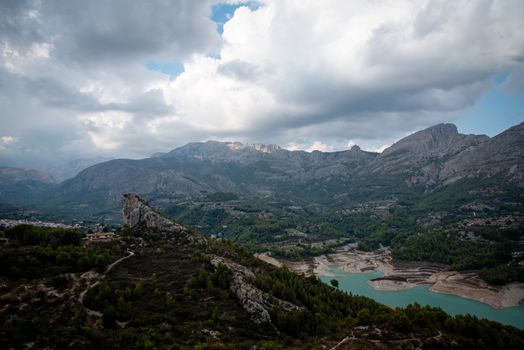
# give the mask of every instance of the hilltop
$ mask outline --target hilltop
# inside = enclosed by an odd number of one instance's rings
[[[66,260],[48,260],[48,267],[21,280],[2,270],[0,318],[4,327],[0,330],[2,347],[22,347],[29,344],[37,348],[51,347],[100,348],[163,348],[250,349],[254,347],[266,349],[335,347],[339,349],[417,347],[462,348],[467,347],[514,348],[524,345],[524,332],[489,321],[481,321],[469,316],[450,317],[440,310],[416,305],[394,310],[363,297],[348,295],[320,282],[317,278],[297,275],[284,268],[275,268],[260,261],[237,246],[207,238],[166,218],[133,193],[124,197],[122,240],[81,248],[76,240],[67,241],[64,235],[55,243],[59,250],[74,249],[101,254],[103,249],[114,253],[93,271],[89,265],[77,266]],[[40,232],[38,241],[27,241],[16,235],[29,227],[5,231],[11,239],[10,245],[2,248],[2,260],[20,250],[37,249],[52,232]]]

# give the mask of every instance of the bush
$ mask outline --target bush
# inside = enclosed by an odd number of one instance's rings
[[[115,308],[111,305],[110,305],[104,310],[103,315],[103,324],[104,328],[115,328],[117,319],[117,313]]]

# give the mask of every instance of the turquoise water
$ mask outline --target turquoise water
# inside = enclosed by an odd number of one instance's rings
[[[368,280],[382,276],[382,272],[373,272],[361,274],[348,273],[341,271],[339,267],[334,267],[331,271],[339,282],[339,287],[341,290],[372,298],[379,302],[392,307],[404,307],[409,304],[416,302],[422,305],[428,305],[442,308],[446,312],[453,315],[460,314],[469,314],[511,325],[524,329],[524,303],[520,303],[518,307],[509,308],[498,310],[486,304],[476,301],[452,295],[430,292],[428,286],[419,286],[403,291],[377,291],[367,284]],[[334,277],[328,277],[322,276],[321,281],[328,283]]]

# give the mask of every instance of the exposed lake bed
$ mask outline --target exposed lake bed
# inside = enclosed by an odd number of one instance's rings
[[[502,286],[492,286],[481,280],[476,272],[463,272],[451,271],[444,265],[425,262],[399,262],[393,261],[390,250],[386,248],[373,252],[364,252],[356,250],[353,246],[344,246],[332,254],[324,255],[301,261],[276,260],[270,256],[266,256],[296,272],[309,275],[315,274],[327,283],[334,278],[338,280],[340,289],[349,292],[370,297],[391,307],[403,307],[411,303],[439,307],[451,314],[469,314],[513,325],[524,330],[524,303],[520,303],[524,298],[524,283],[513,283]],[[262,259],[268,262],[271,259]]]
[[[462,314],[470,314],[480,318],[484,318],[515,326],[524,330],[524,302],[518,306],[501,309],[496,309],[484,303],[455,295],[433,292],[428,285],[417,285],[411,288],[400,290],[378,290],[372,287],[371,280],[383,276],[382,272],[378,271],[363,273],[356,273],[344,272],[338,267],[331,268],[331,276],[320,276],[321,280],[328,284],[334,277],[339,283],[339,288],[344,291],[373,298],[375,300],[391,307],[403,307],[416,302],[421,305],[428,305],[441,308],[448,313],[453,315]]]

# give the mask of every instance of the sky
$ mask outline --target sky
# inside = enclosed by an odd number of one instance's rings
[[[369,0],[262,0],[258,1],[180,0],[122,0],[60,1],[2,0],[0,4],[0,165],[38,165],[94,156],[140,158],[179,147],[189,142],[211,140],[276,144],[289,149],[332,151],[346,149],[356,144],[365,150],[380,151],[412,132],[443,122],[455,123],[461,132],[493,136],[524,120],[524,2],[520,0],[437,1]]]

